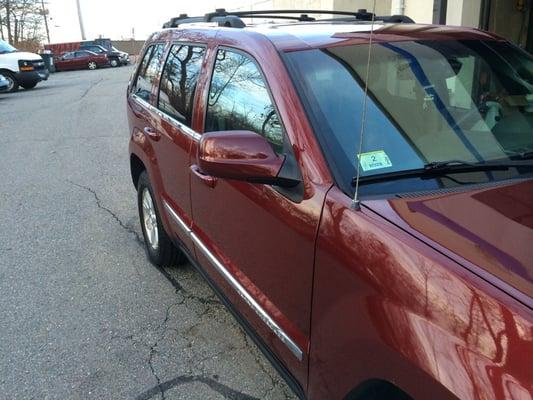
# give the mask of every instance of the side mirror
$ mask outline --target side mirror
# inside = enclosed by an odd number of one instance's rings
[[[201,173],[215,177],[282,186],[293,186],[295,182],[278,176],[285,160],[285,156],[278,156],[264,137],[251,131],[221,131],[217,132],[204,133],[201,138],[198,149],[198,166]]]

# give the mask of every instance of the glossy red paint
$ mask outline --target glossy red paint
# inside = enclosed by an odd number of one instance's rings
[[[533,207],[531,182],[443,196],[363,201],[361,210],[353,210],[350,198],[333,185],[333,180],[280,55],[280,51],[350,41],[364,42],[366,37],[316,26],[309,28],[274,28],[237,30],[227,28],[173,29],[155,33],[147,43],[170,42],[202,43],[207,49],[195,96],[192,130],[200,139],[156,111],[158,79],[154,82],[150,105],[128,95],[128,113],[132,136],[129,152],[143,162],[149,173],[160,211],[167,202],[195,236],[195,243],[167,212],[162,214],[165,230],[179,239],[297,381],[308,399],[341,399],[364,382],[377,379],[388,382],[417,399],[532,399],[533,314],[531,302],[531,240]],[[203,134],[206,103],[217,47],[236,48],[250,55],[261,67],[302,176],[302,201],[293,201],[272,186],[214,177],[219,173],[197,159],[227,158],[233,152],[249,160],[249,139],[241,133]],[[386,25],[377,40],[449,37],[480,38],[489,34],[467,29],[412,25]],[[304,353],[300,361],[215,267],[206,249],[255,300]],[[514,243],[507,242],[486,221],[512,235]],[[481,213],[464,212],[481,203],[485,207]],[[244,136],[248,145],[242,147],[234,144]],[[513,258],[510,272],[503,268],[510,260],[505,254]],[[447,220],[436,216],[435,212],[445,213]]]
[[[385,201],[376,200],[366,202],[367,206],[400,227],[467,268],[475,274],[489,281],[530,308],[533,308],[533,231],[533,182],[526,181],[518,183],[498,185],[494,187],[435,196],[423,196]]]
[[[314,242],[318,228],[322,203],[327,189],[331,186],[331,178],[315,141],[311,137],[296,134],[303,131],[311,132],[292,86],[287,84],[290,80],[275,47],[262,35],[254,34],[245,40],[229,28],[223,37],[217,37],[217,41],[210,43],[207,55],[207,62],[211,69],[216,55],[216,45],[239,49],[249,54],[260,65],[278,109],[280,118],[291,140],[294,152],[299,160],[310,165],[301,171],[304,176],[303,201],[299,203],[292,202],[272,187],[231,180],[220,179],[213,190],[197,179],[191,179],[191,199],[194,218],[193,231],[224,264],[270,315],[277,324],[285,331],[304,353],[303,361],[298,360],[212,267],[205,256],[197,252],[198,258],[213,279],[253,326],[261,337],[290,370],[304,389],[307,384],[307,357],[310,339],[313,257]],[[204,103],[209,87],[210,75],[199,81],[194,129],[202,133],[205,111]],[[198,152],[198,143],[193,143],[192,154]],[[251,221],[246,225],[240,221]]]
[[[467,271],[463,266],[421,241],[364,206],[361,211],[354,211],[347,196],[334,188],[328,193],[318,240],[315,277],[314,315],[309,394],[311,398],[340,398],[353,387],[349,380],[363,381],[377,377],[393,382],[415,398],[447,399],[453,396],[463,399],[529,399],[532,393],[533,379],[530,369],[533,346],[533,315],[530,308],[509,297],[489,282]]]
[[[224,132],[213,132],[203,134],[199,144],[197,157],[200,170],[205,174],[221,178],[267,183],[274,183],[283,164],[284,158],[276,155],[272,147],[265,138],[254,132],[244,131],[226,131]]]
[[[273,41],[278,49],[286,52],[317,48],[351,45],[368,44],[370,40],[370,25],[337,24],[333,25],[323,24],[315,26],[311,29],[305,24],[290,24],[280,27],[264,28],[259,31]],[[374,27],[373,43],[385,43],[415,40],[504,40],[494,34],[471,28],[435,25],[399,24],[385,24],[377,22]]]

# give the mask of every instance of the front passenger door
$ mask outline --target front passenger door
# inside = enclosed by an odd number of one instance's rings
[[[305,199],[283,192],[278,188],[269,185],[222,179],[217,179],[214,186],[193,166],[191,178],[191,196],[194,221],[192,234],[199,260],[211,277],[252,325],[255,330],[297,378],[304,388],[307,377],[307,352],[309,345],[310,313],[314,251],[314,238],[319,220],[319,212],[315,212],[316,198]],[[216,56],[206,107],[205,131],[240,130],[253,131],[267,138],[274,150],[286,160],[294,160],[292,150],[262,71],[251,56],[231,49],[219,49]],[[196,154],[197,142],[193,142],[193,158]]]

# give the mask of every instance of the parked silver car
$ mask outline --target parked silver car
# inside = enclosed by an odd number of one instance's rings
[[[0,75],[0,92],[6,92],[10,85],[10,82],[2,75]]]

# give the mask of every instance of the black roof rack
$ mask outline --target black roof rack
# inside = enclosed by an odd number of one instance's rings
[[[404,15],[382,16],[376,16],[364,9],[359,10],[356,12],[324,10],[270,10],[242,11],[228,12],[224,9],[217,9],[212,13],[208,13],[203,16],[191,17],[186,14],[182,14],[177,17],[171,19],[163,25],[163,28],[175,28],[182,24],[197,23],[218,23],[219,26],[238,28],[243,28],[247,25],[242,21],[242,18],[247,18],[288,19],[302,22],[315,21],[316,18],[308,16],[320,14],[337,15],[345,18],[328,19],[327,21],[351,22],[362,21],[372,21],[373,17],[376,21],[395,23],[415,23],[412,19]]]

